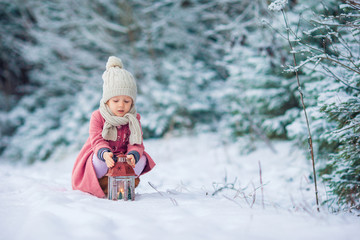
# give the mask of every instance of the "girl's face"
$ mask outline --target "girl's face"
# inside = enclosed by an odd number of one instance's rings
[[[122,117],[127,113],[129,112],[132,106],[133,102],[132,98],[128,96],[124,95],[120,95],[118,96],[113,97],[107,101],[109,102],[105,103],[107,104],[112,112],[115,116]]]

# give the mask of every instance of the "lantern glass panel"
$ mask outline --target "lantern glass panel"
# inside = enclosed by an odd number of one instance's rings
[[[125,201],[130,200],[134,201],[135,199],[135,176],[117,176],[113,177],[109,176],[108,187],[108,199],[117,201],[118,200],[123,200]]]

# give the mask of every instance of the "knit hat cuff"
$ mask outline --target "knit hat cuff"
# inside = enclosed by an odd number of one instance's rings
[[[110,99],[113,97],[121,95],[125,95],[131,97],[134,103],[135,103],[136,99],[137,92],[136,89],[132,88],[115,88],[113,89],[109,89],[105,91],[103,91],[103,100],[105,103]]]

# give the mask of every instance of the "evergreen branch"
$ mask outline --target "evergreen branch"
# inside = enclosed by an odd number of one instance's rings
[[[348,69],[349,70],[357,73],[360,74],[360,70],[358,69],[356,69],[357,67],[355,63],[349,58],[347,58],[356,68],[353,68],[345,64],[344,64],[338,60],[331,57],[328,54],[327,55],[325,50],[321,50],[310,46],[306,44],[305,45],[305,46],[311,48],[309,49],[319,51],[324,54],[324,56],[318,55],[313,57],[313,58],[317,57],[322,59],[323,60],[328,60],[333,62],[339,65],[344,68]]]
[[[321,61],[321,55],[314,55],[316,56],[309,57],[304,61],[303,61],[296,67],[292,67],[293,70],[289,70],[294,72],[303,67],[310,62],[315,62],[313,61],[319,62],[320,59]],[[294,53],[296,53],[295,51]]]
[[[340,65],[347,69],[356,73],[360,74],[360,71],[350,67],[332,58],[328,57],[328,55],[316,55],[311,57],[310,57],[303,61],[298,65],[289,70],[290,71],[296,72],[299,69],[303,67],[310,62],[317,60],[316,61],[316,62],[321,64],[321,65],[325,70],[326,71],[330,73],[333,78],[334,78],[345,85],[346,86],[357,91],[360,91],[360,88],[352,86],[345,81],[343,80],[339,77],[336,74],[323,64],[319,61],[326,59],[324,60],[329,60],[339,64]],[[290,52],[294,54],[297,53],[295,52],[297,51]]]
[[[359,70],[355,70],[359,68],[358,67],[353,60],[354,57],[351,49],[347,42],[343,38],[341,33],[332,31],[330,28],[325,28],[329,30],[329,33],[323,32],[325,38],[329,40],[331,44],[330,44],[333,49],[334,52],[340,56],[341,56],[352,64],[354,68],[352,68],[348,66],[343,64],[339,61],[336,60],[328,55],[326,49],[323,50],[323,51],[327,57],[328,60],[333,61],[345,68],[347,68],[351,71],[355,71],[355,72],[359,73]],[[345,55],[334,46],[332,39],[327,36],[330,34],[336,35],[336,36],[340,41],[342,45],[347,51],[349,55]],[[321,21],[314,20],[310,20],[309,24],[311,22],[312,22],[322,26],[328,27],[330,25]],[[346,25],[342,24],[338,26],[344,27],[348,25]],[[323,28],[318,27],[317,30],[321,30]],[[353,24],[352,26],[348,26],[351,27],[355,27]]]
[[[325,49],[319,49],[312,46],[306,43],[300,38],[298,36],[295,32],[290,29],[291,33],[292,33],[296,40],[300,45],[305,46],[310,49],[316,51],[318,51],[326,55],[326,57],[321,58],[324,59],[334,62],[338,64],[344,68],[346,68],[349,70],[357,73],[360,74],[360,71],[355,63],[352,59],[353,55],[351,50],[346,41],[342,38],[341,33],[338,37],[341,41],[342,44],[348,52],[350,56],[350,57],[343,55],[343,53],[342,52],[335,49],[333,49],[335,52],[351,63],[354,67],[353,69],[349,66],[342,63],[338,60],[335,59],[331,57],[327,54]],[[326,24],[320,21],[312,20],[309,22],[315,22],[322,26],[326,25]],[[303,32],[307,35],[311,34]],[[317,28],[318,31],[321,28]],[[334,48],[333,44],[331,44],[333,48]],[[331,42],[332,43],[331,39],[329,39]],[[325,34],[326,36],[325,32],[322,34]]]
[[[337,133],[336,134],[350,129],[360,125],[360,122],[353,124],[345,128],[340,129],[335,131],[333,131],[333,133]]]
[[[345,2],[346,3],[350,6],[354,8],[355,9],[360,10],[360,6],[359,2],[357,2],[353,0],[344,0]]]
[[[312,22],[323,25],[327,26],[336,27],[351,27],[360,28],[360,24],[346,24],[330,23],[326,23],[316,20],[311,20],[311,22]]]
[[[359,74],[360,74],[360,70],[355,69],[350,67],[351,66],[348,66],[337,60],[328,56],[329,57],[323,57],[323,59],[329,60],[335,63],[336,63],[344,68],[345,68],[353,72],[355,72]]]
[[[321,63],[321,65],[325,71],[329,72],[334,78],[342,83],[346,86],[350,88],[355,90],[360,91],[360,88],[355,87],[350,85],[339,77],[331,70],[328,67]]]

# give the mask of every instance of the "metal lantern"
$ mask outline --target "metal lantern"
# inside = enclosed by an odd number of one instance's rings
[[[136,175],[132,167],[127,163],[125,155],[118,155],[116,161],[115,166],[110,169],[107,174],[108,178],[108,199],[117,201],[118,200],[126,200],[124,201],[130,200],[135,201],[135,181]]]

